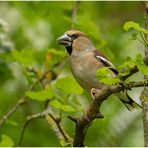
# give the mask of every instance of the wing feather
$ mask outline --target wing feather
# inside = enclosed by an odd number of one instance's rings
[[[118,72],[115,67],[112,63],[113,62],[111,62],[99,51],[95,50],[94,53],[95,53],[95,57],[98,61],[102,62],[104,66],[109,66],[110,68],[108,69],[112,70],[115,74],[118,74]]]

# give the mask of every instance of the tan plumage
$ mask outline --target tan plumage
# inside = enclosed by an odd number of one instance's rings
[[[57,40],[58,43],[63,45],[65,46],[67,51],[69,54],[69,58],[71,69],[72,72],[75,78],[80,85],[82,87],[89,92],[95,89],[99,89],[100,90],[105,87],[107,87],[107,85],[100,83],[96,76],[96,70],[102,68],[106,66],[110,66],[110,74],[114,77],[116,77],[118,73],[113,64],[98,50],[96,50],[96,49],[89,38],[83,32],[76,30],[72,30],[65,32],[63,36],[59,37]],[[124,94],[124,99],[126,99],[126,101],[124,101],[120,98],[123,103],[126,104],[126,103],[131,105],[133,108],[133,105],[134,101],[130,98],[125,95]]]

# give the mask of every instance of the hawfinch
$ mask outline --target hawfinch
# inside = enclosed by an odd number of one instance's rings
[[[97,93],[97,90],[102,91],[100,90],[104,88],[108,86],[100,82],[99,81],[96,75],[96,70],[104,67],[109,66],[110,72],[113,77],[115,77],[118,75],[118,71],[116,70],[114,65],[98,50],[96,50],[96,49],[89,38],[86,35],[86,34],[80,31],[76,30],[71,30],[66,32],[56,40],[58,44],[60,44],[64,45],[66,49],[69,56],[69,58],[72,74],[73,72],[74,77],[81,87],[90,92],[92,93],[93,95],[95,90]],[[127,95],[123,95],[123,91],[122,94],[122,98],[119,99],[126,105],[126,106],[130,111],[129,105],[134,108],[134,104],[132,103],[136,103]]]

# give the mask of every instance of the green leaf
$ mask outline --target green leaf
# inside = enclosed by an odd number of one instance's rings
[[[144,75],[148,75],[148,66],[146,65],[145,64],[145,63],[141,64],[138,64],[137,66],[138,68]]]
[[[105,68],[98,69],[96,73],[97,73],[97,77],[99,80],[101,82],[108,85],[112,85],[117,83],[120,82],[120,79],[112,77],[111,72],[109,68],[110,67],[103,67]]]
[[[45,89],[47,90],[43,90],[36,92],[32,91],[28,91],[26,92],[26,96],[27,96],[31,99],[39,101],[46,101],[48,99],[53,97],[54,95],[53,91],[51,90],[53,89]]]
[[[58,100],[54,100],[49,103],[50,105],[51,106],[58,109],[63,110],[65,112],[75,112],[75,109],[72,107],[68,105],[65,105],[61,104]]]
[[[60,139],[60,145],[63,147],[69,147],[67,146],[72,147],[72,144],[67,142],[66,141],[62,139],[61,141]]]
[[[132,68],[137,64],[132,60],[128,60],[130,61],[126,61],[123,63],[118,67],[120,69],[118,70],[122,72],[125,68],[127,70]]]
[[[68,105],[62,105],[61,111],[62,110],[66,112],[75,112],[75,109],[72,107]]]
[[[137,54],[136,57],[135,61],[140,72],[141,71],[144,75],[148,75],[148,66],[144,63],[143,58],[141,54]]]
[[[125,22],[123,26],[123,29],[126,31],[128,31],[133,28],[135,30],[139,32],[144,32],[142,33],[148,34],[148,30],[145,29],[141,27],[140,26],[139,24],[132,21],[127,21],[129,22]]]
[[[136,64],[134,60],[133,60],[129,57],[126,59],[128,60],[123,63],[118,67],[119,70],[119,74],[117,75],[121,76],[125,76],[129,74],[130,73],[130,69],[136,66]]]
[[[111,70],[110,72],[109,67],[103,67],[105,68],[98,69],[96,72],[97,77],[99,80],[104,78],[107,77],[111,77]]]
[[[137,54],[135,60],[137,65],[138,64],[143,64],[144,63],[143,59],[142,54],[138,53],[140,54]]]
[[[137,34],[135,33],[131,35],[130,40],[136,40],[137,38]]]
[[[73,77],[67,76],[68,77],[63,77],[57,80],[55,84],[55,88],[56,87],[62,90],[66,93],[69,94],[73,94],[73,93],[77,94],[81,94],[83,91],[83,90],[78,84]]]
[[[100,80],[100,82],[101,82],[108,85],[112,85],[120,82],[120,79],[119,78],[115,78],[107,77]]]
[[[54,100],[49,103],[50,105],[51,106],[58,109],[61,109],[62,104],[57,100]]]
[[[121,76],[125,76],[129,74],[130,74],[130,69],[125,69],[125,71],[119,72],[118,75]]]
[[[34,61],[33,54],[34,54],[32,50],[26,49],[21,50],[20,52],[16,50],[14,50],[12,51],[12,55],[13,59],[17,61],[17,62],[26,66],[28,66],[34,63]]]
[[[10,147],[14,146],[14,143],[12,139],[8,136],[3,134],[4,135],[1,135],[0,147]]]

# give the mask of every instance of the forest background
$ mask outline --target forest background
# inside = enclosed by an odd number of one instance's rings
[[[103,51],[115,65],[117,67],[126,61],[127,57],[135,58],[138,53],[144,54],[144,45],[136,39],[135,41],[133,35],[131,39],[131,34],[136,34],[134,30],[128,32],[123,29],[124,22],[133,21],[143,26],[145,22],[144,15],[144,5],[140,2],[92,2],[85,2],[81,1],[80,3],[70,1],[64,2],[58,2],[50,1],[48,2],[0,2],[0,119],[3,119],[4,115],[13,109],[16,109],[12,116],[1,121],[0,130],[1,141],[0,146],[16,146],[20,140],[22,134],[22,130],[28,116],[43,112],[48,99],[51,98],[49,102],[53,116],[61,119],[64,130],[73,138],[75,124],[66,117],[70,115],[80,116],[89,104],[91,100],[86,92],[81,89],[75,81],[70,71],[67,55],[64,48],[60,46],[56,43],[56,39],[66,31],[73,28],[83,31],[92,39],[95,46]],[[105,118],[100,120],[94,120],[92,125],[88,129],[85,141],[85,146],[144,146],[142,113],[142,109],[137,109],[130,112],[127,109],[116,97],[112,96],[102,104],[101,109]],[[57,127],[51,118],[32,120],[28,123],[21,141],[21,146],[63,146],[68,144],[62,138],[60,139],[56,130]],[[129,93],[136,102],[141,103],[139,98],[142,88],[135,88]],[[131,78],[133,80],[141,80],[142,74],[138,73]],[[18,102],[21,98],[23,102]]]

